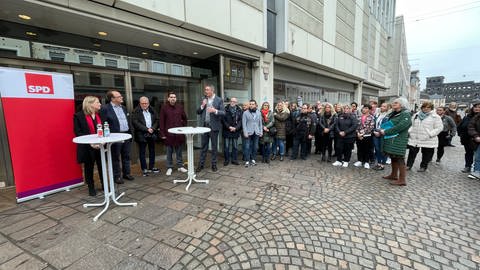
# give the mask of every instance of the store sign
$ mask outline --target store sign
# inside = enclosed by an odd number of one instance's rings
[[[83,183],[81,168],[76,161],[76,145],[72,143],[73,133],[74,96],[73,89],[73,79],[71,74],[51,73],[38,71],[0,67],[0,91],[12,167],[18,202],[36,198],[40,198],[51,193],[67,190],[72,187],[80,185]]]

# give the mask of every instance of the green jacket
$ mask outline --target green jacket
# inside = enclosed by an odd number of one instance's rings
[[[405,156],[408,140],[408,131],[410,126],[412,125],[411,116],[408,110],[404,110],[397,114],[393,112],[386,116],[393,125],[390,129],[385,129],[385,136],[383,139],[383,150],[386,154],[400,156]]]

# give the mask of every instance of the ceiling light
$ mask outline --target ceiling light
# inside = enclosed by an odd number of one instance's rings
[[[143,52],[140,54],[144,55],[148,55],[148,53],[147,52]]]
[[[18,17],[24,20],[29,20],[32,18],[30,16],[23,14],[19,14]]]
[[[106,36],[109,34],[106,32],[101,31],[97,33],[99,34],[98,35],[102,36]]]
[[[34,32],[27,31],[25,34],[31,36],[35,36],[38,35]]]
[[[198,52],[193,52],[193,55],[198,55]]]
[[[159,47],[161,45],[158,43],[153,43],[152,45],[155,47]]]

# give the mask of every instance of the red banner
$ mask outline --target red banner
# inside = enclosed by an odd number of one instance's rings
[[[12,166],[18,201],[22,201],[43,196],[50,193],[67,189],[82,182],[82,175],[81,168],[76,161],[76,146],[72,143],[73,133],[73,118],[74,111],[73,88],[73,82],[70,74],[61,74],[5,68],[0,68],[0,89],[11,156]]]

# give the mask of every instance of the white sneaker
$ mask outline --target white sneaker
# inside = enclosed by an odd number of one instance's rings
[[[386,164],[391,164],[391,159],[389,156],[386,161]]]
[[[342,166],[345,168],[348,167],[349,163],[347,162],[343,162]]]
[[[368,162],[367,161],[364,165],[365,170],[366,169],[370,169],[370,166]]]
[[[172,172],[172,168],[168,168],[166,172],[166,175],[169,176],[170,176]]]
[[[245,167],[249,167],[249,162],[247,160],[245,163]]]
[[[362,162],[360,161],[358,161],[354,163],[355,168],[356,167],[358,167],[362,166]]]
[[[256,161],[255,160],[251,160],[252,167],[253,166],[257,165],[256,164]]]
[[[335,162],[331,164],[334,166],[341,166],[342,164],[343,163],[339,161],[335,161]]]
[[[470,178],[475,179],[480,179],[480,173],[479,171],[475,171],[471,173],[467,176]]]
[[[184,173],[186,173],[188,170],[183,167],[181,167],[177,169],[179,170],[177,171]]]

